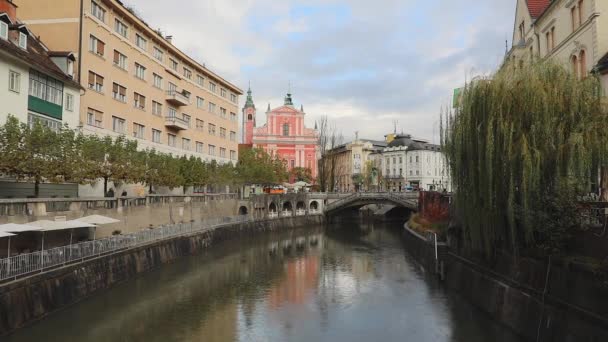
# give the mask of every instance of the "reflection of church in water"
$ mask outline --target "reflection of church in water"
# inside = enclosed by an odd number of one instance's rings
[[[243,109],[243,144],[255,147],[260,147],[272,155],[277,155],[285,161],[289,170],[296,167],[309,168],[314,179],[317,175],[318,135],[316,129],[307,128],[304,123],[305,113],[302,105],[298,111],[293,104],[292,95],[288,93],[285,98],[282,106],[271,110],[270,103],[266,112],[266,124],[260,127],[256,127],[256,116],[257,110],[253,101],[251,89],[249,89],[245,105]]]

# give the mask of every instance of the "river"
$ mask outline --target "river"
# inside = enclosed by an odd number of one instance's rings
[[[353,341],[514,342],[520,340],[508,330],[495,323],[455,294],[446,291],[434,277],[425,273],[408,254],[402,243],[399,228],[380,224],[370,225],[349,224],[341,226],[318,227],[270,233],[218,244],[204,254],[183,259],[141,276],[51,315],[47,318],[2,339],[9,342],[40,341],[244,341]]]

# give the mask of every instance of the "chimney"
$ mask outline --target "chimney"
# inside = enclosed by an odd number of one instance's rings
[[[15,23],[17,19],[16,15],[17,7],[13,2],[12,0],[0,0],[0,13],[3,12],[7,13],[7,14],[12,22]]]
[[[173,36],[169,35],[170,36],[166,36],[165,38],[168,43],[172,44],[172,42]],[[1,1],[3,0],[0,0]]]

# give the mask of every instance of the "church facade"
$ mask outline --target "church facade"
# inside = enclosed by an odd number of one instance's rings
[[[268,106],[266,113],[266,124],[260,127],[256,127],[256,117],[257,111],[253,101],[251,89],[247,93],[247,99],[243,111],[243,144],[255,147],[260,147],[272,155],[277,155],[285,161],[288,171],[298,167],[311,169],[312,177],[316,179],[318,171],[317,166],[317,157],[319,152],[318,141],[318,134],[316,129],[307,128],[304,123],[305,113],[302,105],[299,110],[293,106],[292,95],[288,93],[282,106],[272,109]]]

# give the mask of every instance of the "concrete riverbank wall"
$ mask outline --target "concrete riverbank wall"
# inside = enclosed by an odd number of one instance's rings
[[[446,287],[460,294],[474,305],[502,324],[508,327],[528,341],[537,342],[543,341],[548,342],[608,341],[608,285],[591,272],[572,266],[558,265],[527,258],[514,259],[509,256],[498,256],[491,266],[462,256],[446,248],[446,253],[439,253],[440,262],[443,261]],[[434,271],[436,262],[433,244],[428,243],[425,238],[405,229],[403,236],[408,252],[430,271]]]
[[[43,318],[51,313],[134,277],[141,273],[149,271],[182,257],[199,253],[219,242],[249,234],[255,234],[259,232],[318,225],[323,223],[324,218],[321,214],[314,216],[289,217],[271,220],[261,220],[222,227],[188,236],[182,236],[88,260],[82,263],[66,266],[0,286],[0,337]]]

